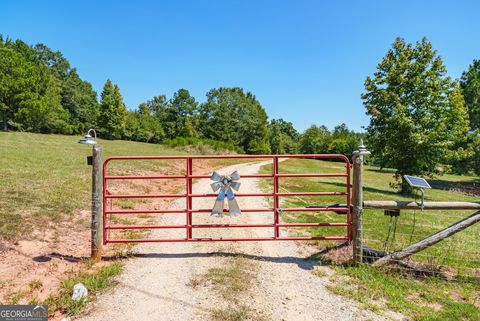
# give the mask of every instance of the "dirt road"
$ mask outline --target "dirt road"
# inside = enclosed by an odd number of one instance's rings
[[[303,259],[310,254],[307,248],[290,241],[275,242],[201,243],[153,243],[140,245],[135,249],[142,255],[129,261],[117,287],[103,295],[92,305],[89,314],[81,320],[207,320],[212,318],[212,311],[219,309],[228,309],[231,303],[225,296],[220,295],[210,283],[200,281],[197,286],[192,286],[192,281],[205,278],[211,268],[225,266],[230,257],[240,254],[248,266],[252,266],[248,288],[236,296],[236,301],[249,311],[244,317],[255,320],[384,320],[385,318],[359,308],[356,304],[328,291],[325,286],[326,281],[314,274],[316,262]],[[265,223],[272,222],[272,214],[258,213],[249,213],[233,218],[228,217],[220,218],[197,214],[194,218],[194,223]],[[243,229],[194,231],[194,236],[228,236],[233,237],[272,236],[272,228],[245,230]],[[267,162],[231,166],[220,171],[223,174],[228,174],[237,169],[240,174],[254,174]],[[238,198],[240,207],[260,208],[267,206],[265,198]],[[260,192],[257,179],[242,179],[241,191],[255,193]],[[162,215],[159,221],[166,224],[185,224],[185,215]],[[193,187],[194,193],[210,193],[210,180],[199,180]],[[154,231],[150,237],[173,236],[184,237],[184,231]],[[209,208],[213,206],[214,199],[198,199],[193,205],[198,208]],[[174,204],[179,208],[184,208],[184,201]]]

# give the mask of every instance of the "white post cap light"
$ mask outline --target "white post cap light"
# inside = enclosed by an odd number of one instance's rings
[[[368,151],[363,143],[363,139],[361,139],[360,142],[359,150],[353,152],[353,155],[370,155],[371,153],[372,152]]]
[[[85,134],[85,138],[80,139],[78,142],[79,144],[83,144],[94,145],[97,143],[96,140],[97,134],[96,136],[96,131],[93,129],[89,129],[86,135]],[[92,137],[90,134],[92,131],[94,134],[93,140]]]

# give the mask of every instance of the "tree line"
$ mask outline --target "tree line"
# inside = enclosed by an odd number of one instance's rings
[[[251,154],[316,153],[337,153],[349,155],[356,149],[360,138],[364,138],[374,161],[378,166],[396,168],[398,177],[404,174],[425,175],[448,171],[459,173],[480,172],[480,61],[475,59],[458,80],[450,78],[441,58],[426,37],[413,45],[398,37],[371,76],[367,77],[362,100],[370,121],[365,133],[355,133],[342,124],[330,130],[324,126],[313,125],[302,133],[298,132],[290,122],[282,119],[270,119],[255,95],[238,87],[228,88],[224,87],[211,89],[206,95],[206,102],[200,103],[185,89],[180,89],[169,98],[159,94],[130,111],[125,105],[119,86],[107,79],[99,98],[89,82],[82,79],[61,52],[52,50],[43,44],[31,46],[20,40],[5,39],[0,35],[0,120],[3,130],[10,130],[66,134],[82,134],[89,128],[96,128],[100,137],[107,139],[121,139],[153,143],[184,143],[204,141]]]
[[[160,94],[141,104],[135,110],[129,110],[125,105],[119,86],[107,80],[97,101],[97,95],[90,83],[82,79],[61,52],[52,50],[43,44],[31,46],[20,40],[5,39],[0,35],[0,117],[3,130],[12,130],[45,133],[72,134],[82,134],[90,128],[95,128],[100,137],[107,139],[121,139],[151,143],[204,141],[233,149],[239,152],[252,154],[315,153],[337,152],[350,153],[355,147],[358,134],[348,130],[345,124],[338,126],[331,132],[324,126],[313,126],[301,135],[290,122],[280,119],[269,120],[265,110],[253,94],[237,87],[231,88],[215,88],[206,93],[206,101],[202,103],[197,102],[187,89],[180,89],[170,98]]]

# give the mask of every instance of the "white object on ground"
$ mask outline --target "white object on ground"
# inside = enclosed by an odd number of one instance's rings
[[[86,287],[83,284],[79,283],[75,285],[74,285],[72,297],[72,301],[73,300],[77,301],[87,297],[88,295],[88,291]]]

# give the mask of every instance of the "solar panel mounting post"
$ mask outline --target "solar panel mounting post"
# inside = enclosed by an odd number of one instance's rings
[[[431,187],[427,181],[423,178],[409,175],[404,175],[404,177],[407,183],[412,187],[420,189],[422,195],[421,196],[421,204],[420,206],[422,212],[424,208],[424,189],[427,188],[431,188]]]

